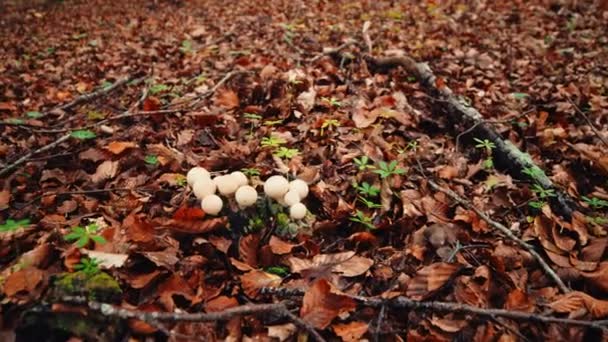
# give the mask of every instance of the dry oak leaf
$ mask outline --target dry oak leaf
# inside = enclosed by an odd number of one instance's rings
[[[369,327],[368,323],[359,321],[353,321],[353,322],[342,324],[334,324],[332,327],[337,336],[338,336],[345,342],[350,342],[361,341],[364,334],[368,331]]]
[[[218,91],[215,100],[215,104],[222,107],[226,109],[230,109],[235,108],[239,106],[239,98],[237,94],[232,90],[227,89],[223,89]]]
[[[258,261],[258,254],[260,239],[259,235],[255,234],[251,234],[241,238],[239,242],[239,253],[241,260],[253,268],[257,267]]]
[[[240,276],[242,287],[246,295],[251,298],[255,298],[258,294],[261,288],[266,287],[278,287],[281,283],[282,279],[280,276],[258,270],[253,270]]]
[[[120,154],[126,150],[132,148],[136,148],[137,146],[134,142],[122,141],[113,141],[103,148],[105,149],[116,155]]]
[[[275,338],[282,342],[286,340],[291,336],[297,331],[297,326],[292,323],[285,323],[287,324],[268,326],[268,336]]]
[[[337,273],[346,277],[355,277],[365,273],[373,264],[373,260],[364,257],[356,256],[354,251],[346,251],[346,252],[331,254],[321,254],[314,256],[312,260],[302,259],[290,256],[289,261],[292,273],[300,273],[303,277],[326,276],[330,273]]]
[[[592,317],[596,319],[603,318],[608,316],[608,301],[597,299],[585,293],[579,291],[575,291],[565,294],[564,296],[550,304],[550,307],[557,312],[562,313],[572,313],[583,309],[592,315]]]
[[[123,266],[129,256],[128,254],[110,253],[83,249],[81,253],[88,255],[92,260],[93,258],[98,261],[99,265],[102,269],[119,268]]]
[[[20,293],[23,293],[29,295],[36,291],[37,287],[44,281],[44,272],[38,268],[30,267],[15,272],[8,276],[4,282],[3,287],[3,291],[6,296],[12,297]]]
[[[318,329],[325,329],[332,321],[335,318],[343,313],[350,312],[356,308],[356,304],[354,300],[344,295],[332,292],[331,284],[326,279],[317,279],[306,292],[303,298],[302,307],[300,311],[300,317],[309,324]]]
[[[232,297],[223,296],[219,296],[208,301],[205,305],[205,312],[216,312],[225,310],[234,307],[238,306],[239,304],[236,298]]]
[[[280,239],[273,235],[270,239],[269,241],[269,245],[271,250],[273,254],[280,255],[289,254],[297,245],[286,242]]]
[[[210,218],[203,220],[196,219],[194,220],[181,220],[161,218],[154,221],[161,226],[175,232],[190,234],[200,234],[205,233],[219,229],[226,226],[228,223],[228,219],[225,217],[218,217],[214,218]]]
[[[8,208],[8,205],[10,201],[11,196],[10,191],[6,190],[2,190],[1,192],[0,190],[0,210],[3,210]]]
[[[432,292],[440,288],[450,280],[454,274],[461,270],[463,266],[459,264],[451,263],[439,262],[421,268],[411,280],[406,291],[407,296],[415,300],[419,300],[424,298]]]
[[[592,272],[581,272],[581,275],[591,283],[596,286],[603,291],[608,292],[608,260],[600,263],[596,270]]]
[[[119,162],[117,161],[106,160],[99,165],[96,170],[95,174],[91,175],[91,179],[94,183],[98,183],[104,180],[111,179],[115,176],[118,171],[119,166]]]

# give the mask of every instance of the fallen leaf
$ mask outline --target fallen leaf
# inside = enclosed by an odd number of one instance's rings
[[[368,331],[369,327],[368,323],[359,321],[353,321],[353,322],[342,324],[335,324],[331,327],[337,335],[345,342],[350,342],[361,341],[363,336]]]
[[[292,273],[300,273],[304,277],[316,277],[329,276],[332,272],[347,277],[353,277],[358,276],[366,272],[373,264],[373,260],[363,257],[355,256],[355,252],[351,251],[346,252],[331,254],[321,254],[317,255],[311,260],[302,259],[295,257],[290,257],[288,260],[290,264]]]
[[[309,324],[318,329],[324,329],[331,324],[332,320],[343,313],[350,312],[356,308],[356,304],[353,299],[343,295],[332,292],[331,286],[327,280],[323,279],[319,279],[312,284],[303,297],[302,307],[300,311],[300,317]]]
[[[287,324],[267,326],[268,332],[268,336],[270,337],[279,339],[280,342],[282,342],[286,340],[294,334],[297,330],[297,326],[292,323],[285,323]]]
[[[608,316],[608,301],[597,299],[585,293],[578,291],[574,291],[564,295],[559,299],[553,302],[549,306],[555,311],[561,313],[572,313],[584,309],[591,314],[594,319],[599,319]]]
[[[104,148],[117,156],[126,150],[132,148],[136,148],[137,146],[134,142],[122,141],[115,141],[110,143],[106,146]]]
[[[82,253],[87,255],[91,258],[95,259],[99,262],[99,266],[104,269],[119,268],[123,266],[129,256],[128,254],[111,253],[82,249]]]
[[[8,209],[11,196],[10,191],[6,190],[2,190],[1,192],[0,190],[0,210]]]
[[[119,167],[119,161],[112,161],[108,160],[101,163],[97,168],[96,173],[91,176],[91,180],[95,183],[99,183],[102,181],[115,177]]]
[[[261,288],[266,287],[277,287],[281,284],[282,278],[277,275],[265,272],[258,270],[253,270],[240,276],[240,278],[243,290],[247,296],[253,299],[257,296]]]
[[[287,254],[291,252],[296,245],[286,242],[280,239],[273,235],[270,239],[269,241],[269,245],[271,250],[274,254],[281,255]]]
[[[216,105],[220,106],[226,109],[231,109],[235,108],[239,106],[239,99],[238,95],[234,91],[227,89],[218,90],[215,100]]]
[[[9,275],[4,282],[3,287],[3,291],[6,296],[11,297],[15,296],[18,294],[23,294],[29,296],[35,295],[36,288],[44,281],[44,272],[41,270],[33,267],[29,267],[17,271]]]
[[[420,300],[431,294],[434,291],[440,288],[448,282],[456,272],[462,269],[462,265],[453,263],[438,262],[424,267],[417,271],[416,275],[411,280],[408,286],[406,293],[407,296],[415,300]]]
[[[238,306],[239,304],[236,298],[232,297],[224,296],[219,296],[215,298],[208,301],[205,305],[205,312],[214,312],[223,311],[230,308]]]

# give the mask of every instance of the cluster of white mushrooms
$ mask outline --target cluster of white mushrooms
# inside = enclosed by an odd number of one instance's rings
[[[204,212],[211,215],[217,215],[222,209],[224,200],[215,193],[217,192],[226,197],[234,195],[236,201],[240,208],[245,208],[254,205],[258,199],[258,194],[255,188],[249,185],[249,181],[246,175],[240,171],[236,171],[226,175],[217,176],[212,179],[210,174],[205,168],[199,167],[194,167],[187,174],[187,182],[196,197],[201,200],[201,206]],[[284,176],[276,175],[268,178],[264,184],[264,191],[267,196],[275,200],[281,204],[289,207],[290,217],[296,220],[303,219],[307,212],[306,206],[300,202],[308,195],[309,189],[307,183],[299,179],[289,182]]]

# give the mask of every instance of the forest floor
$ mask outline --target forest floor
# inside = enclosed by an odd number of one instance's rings
[[[608,327],[608,236],[608,10],[587,0],[564,6],[543,1],[230,1],[64,1],[35,4],[17,0],[0,3],[0,203],[0,284],[2,341],[158,340],[396,340],[531,341],[599,339]],[[215,176],[242,170],[261,195],[256,206],[242,210],[226,196],[219,216],[207,215],[187,184],[186,173],[194,166],[204,167]],[[263,180],[277,174],[307,182],[311,193],[302,200],[309,210],[304,220],[291,219],[287,208],[262,196]],[[483,124],[527,154],[538,168],[519,166],[500,156],[500,143],[475,133]],[[406,66],[382,66],[379,57],[408,57],[429,67],[436,77],[430,84]],[[446,90],[465,108],[477,108],[484,122],[473,124],[456,116]],[[545,173],[552,187],[533,181]],[[568,210],[555,198],[568,197]]]

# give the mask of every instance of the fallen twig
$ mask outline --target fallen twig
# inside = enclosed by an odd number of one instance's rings
[[[451,190],[440,186],[431,180],[427,180],[429,185],[434,189],[443,193],[464,207],[475,212],[478,216],[489,224],[489,225],[498,230],[508,238],[522,247],[531,254],[534,259],[538,262],[544,271],[558,286],[562,292],[566,293],[570,291],[570,290],[563,282],[547,262],[542,257],[542,256],[535,251],[534,247],[515,235],[507,227],[492,219],[486,214],[480,210]]]
[[[15,168],[28,160],[32,156],[36,154],[42,153],[51,149],[57,146],[63,142],[69,139],[71,135],[71,132],[62,136],[53,142],[28,153],[23,156],[15,161],[5,166],[0,172],[0,176],[3,176],[8,173]]]
[[[482,139],[487,139],[493,142],[496,147],[492,152],[496,160],[503,165],[507,165],[510,172],[514,173],[519,177],[526,177],[546,189],[554,189],[557,196],[551,199],[551,203],[555,208],[557,213],[570,218],[576,207],[576,202],[565,193],[556,188],[549,178],[533,161],[529,154],[520,151],[509,139],[503,139],[476,109],[464,103],[453,93],[451,89],[438,80],[430,68],[426,63],[418,63],[413,59],[407,56],[380,58],[374,58],[367,55],[366,59],[374,69],[387,70],[401,66],[416,77],[431,96],[437,98],[444,104],[443,109],[457,117],[463,122],[473,126],[476,136]],[[522,172],[527,169],[534,171],[528,174]]]
[[[608,141],[594,125],[592,122],[584,112],[569,98],[571,97],[566,96],[566,98],[570,104],[574,107],[575,111],[581,116],[582,116],[587,123],[595,134],[606,147],[608,147]]]
[[[315,62],[325,56],[332,55],[333,55],[352,45],[356,45],[356,41],[352,39],[347,39],[344,43],[334,48],[324,48],[322,52],[313,57],[308,61],[313,62]]]
[[[310,325],[289,311],[287,302],[283,302],[267,304],[247,304],[226,309],[222,311],[205,313],[164,312],[150,311],[142,311],[122,308],[111,304],[89,301],[85,298],[81,297],[65,297],[60,301],[65,303],[72,304],[86,305],[90,310],[101,313],[106,316],[111,316],[123,319],[136,319],[153,324],[157,322],[204,322],[225,321],[237,316],[250,315],[258,315],[268,313],[272,313],[292,320],[296,325],[305,330],[319,342],[325,342],[325,339]]]

